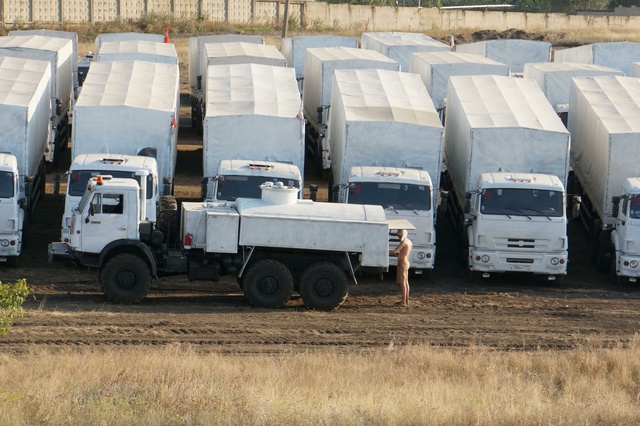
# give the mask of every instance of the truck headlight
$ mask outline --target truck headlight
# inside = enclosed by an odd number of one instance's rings
[[[484,263],[488,263],[490,259],[491,258],[487,255],[483,255],[481,258],[482,262]]]
[[[2,247],[8,247],[9,245],[9,240],[3,239],[0,243]]]
[[[553,258],[552,258],[550,262],[551,262],[551,264],[555,266],[559,264],[559,259],[555,257]]]
[[[419,252],[417,253],[417,257],[420,261],[421,260],[425,259],[426,255],[424,252]]]
[[[630,267],[632,268],[636,268],[638,265],[638,261],[634,260],[630,262]]]

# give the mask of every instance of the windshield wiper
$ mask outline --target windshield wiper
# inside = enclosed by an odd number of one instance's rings
[[[397,210],[395,209],[393,205],[383,205],[384,210],[389,209],[393,211],[397,214],[398,214]]]
[[[547,215],[547,214],[542,211],[538,209],[529,208],[526,210],[528,210],[538,213],[543,216],[547,218],[550,221],[552,221],[551,217]]]
[[[532,220],[532,218],[528,215],[525,213],[524,213],[522,209],[518,209],[506,207],[502,207],[501,210],[509,210],[518,213],[518,215],[521,215],[526,217],[530,220]],[[505,213],[505,215],[511,219],[511,216]]]

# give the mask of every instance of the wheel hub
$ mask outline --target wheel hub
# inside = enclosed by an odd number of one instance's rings
[[[267,296],[271,296],[275,295],[278,290],[279,286],[279,282],[275,277],[271,276],[266,276],[261,278],[258,284],[258,289],[262,295]]]
[[[317,295],[323,297],[330,297],[334,290],[334,286],[333,283],[330,279],[326,278],[321,278],[315,282],[314,286],[314,290]]]
[[[119,288],[123,290],[130,290],[134,288],[137,282],[137,278],[135,274],[130,271],[123,271],[117,274],[116,283]]]

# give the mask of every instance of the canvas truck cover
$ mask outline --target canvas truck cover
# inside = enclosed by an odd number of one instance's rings
[[[203,72],[205,70],[200,68],[201,60],[201,55],[204,55],[204,48],[205,44],[212,43],[240,42],[260,44],[264,44],[265,42],[264,36],[254,35],[226,34],[222,34],[220,35],[213,35],[193,37],[189,38],[189,83],[191,88],[195,89],[197,86],[197,77],[200,76],[204,77]]]
[[[529,63],[550,62],[552,48],[551,43],[539,41],[524,40],[516,39],[508,39],[504,40],[489,40],[472,43],[462,44],[457,45],[455,52],[481,55],[505,64],[509,66],[512,73],[522,73],[524,70],[524,64]]]
[[[270,204],[264,200],[239,198],[236,202],[236,208],[240,216],[240,224],[239,245],[250,246],[343,252],[355,252],[362,253],[361,262],[362,266],[381,267],[388,267],[388,238],[389,230],[384,211],[381,206],[343,204],[339,203],[315,203],[308,200],[299,200],[292,204]]]
[[[450,78],[447,102],[447,119],[445,125],[445,156],[447,165],[460,205],[464,204],[465,193],[474,190],[481,173],[503,172],[510,173],[539,173],[555,175],[566,186],[569,164],[570,135],[534,80],[497,76],[455,76]]]
[[[97,56],[97,62],[114,61],[136,60],[171,64],[178,65],[178,60],[175,45],[170,43],[162,43],[149,41],[133,40],[123,40],[119,41],[107,41],[103,42],[100,52]]]
[[[34,176],[42,160],[49,133],[50,107],[49,89],[50,79],[50,62],[29,59],[9,57],[2,57],[0,61],[0,114],[6,124],[0,134],[0,152],[11,154],[15,156],[20,177],[20,185],[21,195],[24,196],[24,178]]]
[[[126,33],[108,33],[100,34],[96,37],[95,42],[95,50],[94,54],[99,55],[102,44],[107,41],[118,41],[131,40],[148,41],[162,43],[164,42],[164,34],[153,34],[141,33],[130,32]]]
[[[179,109],[179,86],[178,69],[175,65],[140,61],[118,61],[114,62],[97,62],[92,65],[74,109],[72,159],[81,154],[91,154],[95,153],[137,155],[144,148],[156,148],[159,178],[173,178],[177,152],[177,121]]]
[[[329,138],[334,184],[346,184],[350,168],[360,166],[380,166],[423,169],[430,174],[435,188],[439,188],[443,141],[443,128],[437,113],[419,76],[414,74],[383,70],[335,70],[329,125]]]
[[[636,61],[640,61],[640,43],[630,42],[610,42],[606,43],[597,43],[559,50],[555,52],[554,59],[555,62],[567,62],[593,64],[600,65],[620,70],[626,75],[630,75],[630,67],[632,62]]]
[[[509,76],[509,67],[505,64],[493,60],[480,55],[469,54],[443,51],[444,52],[419,52],[411,54],[409,68],[409,72],[419,74],[423,81],[436,108],[439,109],[444,107],[447,94],[448,81],[450,76],[459,75],[496,75]]]
[[[206,86],[208,79],[206,72],[209,70],[208,65],[215,65],[244,64],[251,63],[283,67],[286,67],[286,60],[282,54],[275,46],[241,42],[229,42],[227,43],[206,43],[204,49],[204,53],[201,57],[202,75],[202,89],[206,99],[207,90]]]
[[[631,64],[630,75],[631,77],[638,78],[640,77],[640,62],[634,62]]]
[[[319,35],[317,36],[306,36],[287,38],[281,39],[281,51],[286,59],[288,66],[293,67],[296,71],[296,79],[302,79],[305,63],[306,50],[309,48],[330,47],[341,47],[358,48],[358,39],[355,37],[333,36]]]
[[[62,38],[46,37],[35,35],[26,35],[22,36],[16,36],[0,37],[0,56],[19,56],[34,59],[39,59],[48,58],[51,62],[51,88],[52,98],[57,98],[61,103],[61,112],[60,116],[64,116],[69,110],[71,106],[71,100],[73,93],[73,65],[76,60],[73,56],[73,44],[71,40]]]
[[[424,34],[418,33],[390,32],[371,32],[369,33],[362,33],[362,48],[367,49],[374,50],[396,61],[401,64],[401,71],[408,72],[411,53],[416,52],[451,51],[451,47],[432,38]]]
[[[340,47],[331,47],[327,48],[308,48],[305,60],[303,93],[305,118],[315,125],[319,125],[317,117],[317,107],[328,107],[330,103],[334,69],[383,69],[395,71],[400,71],[400,64],[378,52],[370,50]]]
[[[612,75],[624,75],[622,71],[598,65],[563,62],[547,62],[543,63],[531,63],[525,64],[524,74],[524,78],[535,79],[554,109],[557,105],[570,104],[571,80],[574,77],[582,77]]]
[[[605,225],[616,223],[611,216],[612,206],[611,197],[622,194],[622,182],[627,178],[640,176],[640,102],[640,80],[630,77],[610,76],[608,77],[574,78],[571,101],[571,114],[569,118],[569,129],[572,135],[571,164],[576,175]]]
[[[48,37],[54,37],[72,40],[73,52],[73,87],[76,92],[78,88],[78,68],[77,64],[78,52],[78,34],[75,32],[40,29],[35,30],[14,30],[9,32],[8,36],[21,35],[38,35]]]
[[[304,170],[304,119],[301,113],[300,97],[293,69],[256,64],[210,65],[203,142],[203,172],[206,177],[216,176],[219,161],[233,159],[267,161],[290,163],[298,167],[300,171]]]

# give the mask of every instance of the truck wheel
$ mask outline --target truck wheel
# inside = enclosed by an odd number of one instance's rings
[[[149,267],[143,259],[133,254],[126,254],[115,255],[104,266],[100,271],[99,280],[102,288],[108,298],[114,303],[127,304],[131,304],[138,303],[146,297],[150,287],[151,275]]]
[[[598,236],[596,244],[595,262],[596,268],[599,272],[608,273],[611,265],[611,258],[612,252],[611,247],[610,236],[609,232],[601,232]]]
[[[258,307],[275,308],[283,307],[290,299],[293,291],[294,281],[291,273],[285,265],[278,261],[268,259],[259,261],[252,265],[243,277],[242,281],[242,285],[245,295],[251,304]]]
[[[348,295],[347,277],[343,271],[336,265],[330,262],[320,262],[312,265],[305,270],[300,279],[300,294],[305,305],[313,309],[328,311],[339,307],[346,299]]]
[[[558,274],[560,275],[556,275],[555,278],[554,282],[557,288],[558,287],[562,287],[564,283],[564,274]]]
[[[483,273],[481,271],[469,270],[468,279],[469,282],[474,283],[479,283],[482,281],[482,277]]]
[[[457,250],[457,255],[460,266],[465,269],[469,269],[469,243],[465,227],[461,232],[462,232],[459,238]]]
[[[18,268],[20,265],[20,257],[18,256],[10,256],[9,258],[8,256],[6,263],[8,267],[14,268]]]
[[[169,247],[175,247],[178,240],[179,226],[179,215],[177,209],[177,202],[174,196],[162,196],[158,202],[157,216],[156,221],[156,228],[163,233],[166,242]]]
[[[616,256],[615,251],[612,250],[611,257],[609,272],[610,281],[614,285],[622,287],[626,286],[629,282],[628,277],[620,276],[617,273],[617,269]]]

